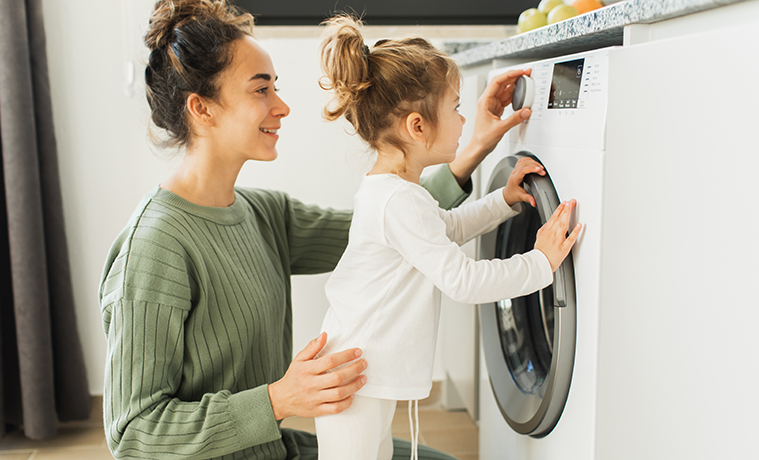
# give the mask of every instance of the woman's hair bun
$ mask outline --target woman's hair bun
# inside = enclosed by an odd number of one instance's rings
[[[151,118],[156,126],[166,130],[169,139],[157,143],[162,146],[180,146],[189,144],[192,136],[191,126],[185,112],[186,98],[193,93],[211,100],[216,100],[220,89],[218,78],[233,60],[233,44],[236,40],[252,35],[253,17],[228,4],[225,0],[159,0],[155,5],[144,40],[145,44],[151,51],[145,71],[146,93],[151,112]]]
[[[174,38],[175,30],[180,29],[182,25],[199,20],[218,20],[235,25],[247,33],[252,35],[253,19],[251,15],[240,12],[236,7],[227,4],[225,0],[158,0],[155,4],[144,40],[146,47],[151,51],[170,45]]]

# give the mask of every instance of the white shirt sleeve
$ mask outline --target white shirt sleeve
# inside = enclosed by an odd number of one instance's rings
[[[409,186],[398,190],[387,203],[383,219],[386,242],[444,293],[455,301],[463,303],[483,303],[526,295],[550,285],[554,278],[549,262],[542,252],[535,250],[503,260],[497,259],[476,261],[467,257],[456,244],[447,237],[446,224],[439,214],[437,203],[421,188]]]
[[[505,202],[501,188],[476,201],[462,205],[452,210],[439,209],[440,218],[446,223],[446,236],[455,243],[461,245],[474,238],[495,229],[499,224],[521,212],[521,207],[511,207]]]

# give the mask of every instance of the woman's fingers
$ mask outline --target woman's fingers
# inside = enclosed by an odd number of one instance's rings
[[[357,359],[362,355],[362,351],[358,348],[354,348],[330,354],[316,359],[312,362],[313,366],[312,371],[316,374],[320,374],[331,370]]]
[[[294,361],[305,361],[313,359],[323,348],[325,346],[327,339],[327,332],[322,332],[317,338],[308,343],[308,345],[295,356]]]

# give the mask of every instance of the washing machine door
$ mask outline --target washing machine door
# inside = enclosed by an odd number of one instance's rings
[[[542,290],[527,296],[480,305],[481,329],[486,363],[492,389],[501,412],[508,423],[516,432],[535,437],[544,437],[554,429],[562,414],[569,392],[574,361],[576,332],[575,279],[571,253],[554,275],[554,283]],[[524,188],[534,197],[537,204],[535,208],[523,202],[521,213],[500,225],[497,230],[481,237],[480,259],[506,258],[533,250],[537,231],[550,217],[560,202],[549,175],[541,176],[530,174],[524,179]],[[506,185],[509,176],[520,157],[537,158],[525,151],[505,158],[497,165],[489,181],[488,192]]]

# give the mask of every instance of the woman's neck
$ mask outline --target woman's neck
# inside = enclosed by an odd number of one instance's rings
[[[170,191],[197,205],[215,207],[229,207],[235,202],[234,186],[243,163],[233,164],[227,159],[221,158],[213,154],[210,150],[202,149],[188,149],[182,162],[176,171],[165,181],[160,186],[164,189]]]

